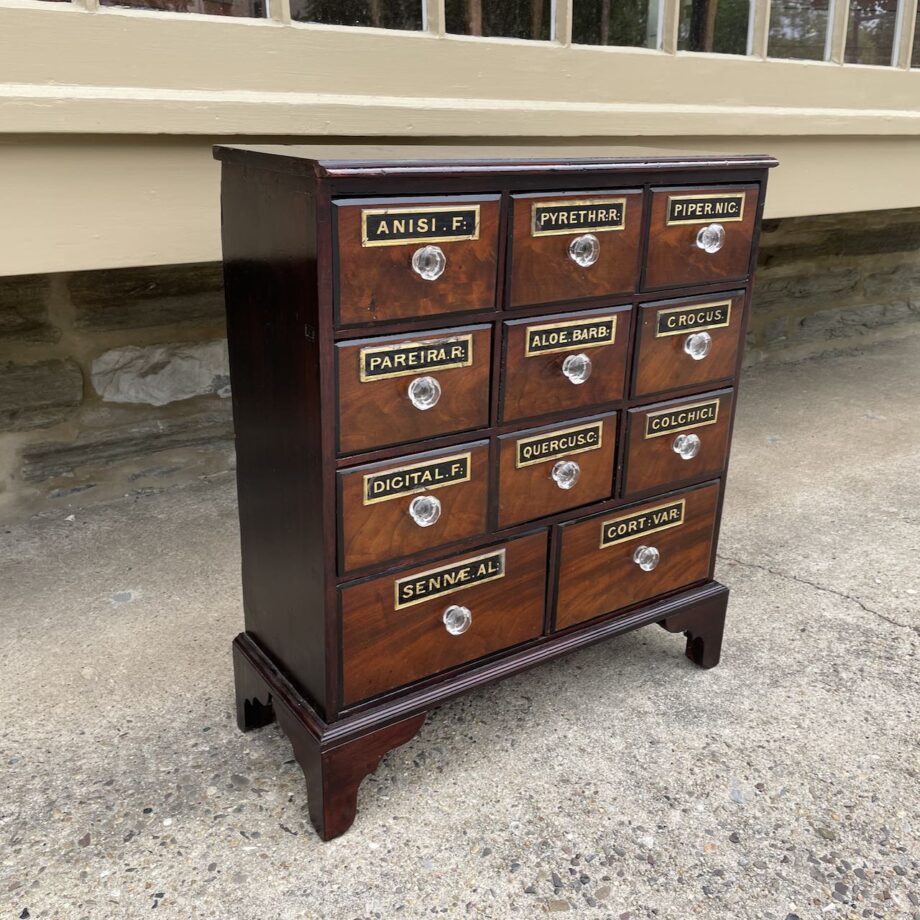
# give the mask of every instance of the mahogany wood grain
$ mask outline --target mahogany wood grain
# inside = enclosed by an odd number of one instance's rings
[[[727,595],[711,598],[707,603],[693,608],[688,608],[660,621],[660,625],[669,632],[683,632],[687,638],[685,654],[694,663],[705,670],[717,666],[720,660],[727,606]]]

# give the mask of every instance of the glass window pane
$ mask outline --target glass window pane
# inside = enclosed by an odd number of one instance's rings
[[[526,39],[549,40],[551,35],[551,0],[446,0],[445,8],[446,18],[446,31],[453,33],[491,37],[510,37]]]
[[[916,68],[920,68],[920,8],[918,8],[917,18],[914,35],[912,55],[912,66]]]
[[[422,0],[291,0],[291,14],[293,21],[410,30],[422,30]]]
[[[118,7],[149,10],[240,17],[252,17],[261,18],[266,16],[266,0],[100,0],[100,5],[107,7]]]
[[[750,0],[681,0],[681,10],[678,41],[678,50],[701,52],[713,52],[727,54],[747,54],[748,27],[750,16]]]
[[[852,63],[887,66],[891,65],[897,14],[897,0],[850,0],[845,59],[846,63]]]
[[[655,0],[573,0],[573,42],[581,44],[608,45],[656,48],[657,44],[659,1]]]
[[[779,58],[789,58],[809,60],[824,60],[830,13],[830,0],[772,0],[768,46],[768,56]]]

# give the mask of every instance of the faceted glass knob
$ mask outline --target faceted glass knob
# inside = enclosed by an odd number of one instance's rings
[[[581,353],[568,355],[564,360],[562,366],[562,373],[572,384],[579,385],[585,382],[590,377],[592,370],[592,363],[590,357]]]
[[[556,462],[552,470],[551,477],[560,489],[569,490],[575,486],[580,476],[580,467],[577,462],[570,460]]]
[[[672,449],[684,460],[688,460],[696,457],[699,452],[701,445],[701,440],[699,436],[695,434],[680,434],[675,439],[672,445]]]
[[[598,238],[593,234],[584,234],[573,239],[568,248],[569,256],[575,263],[584,268],[590,267],[598,261],[600,245]]]
[[[710,352],[712,343],[711,335],[706,331],[689,334],[684,341],[683,348],[684,352],[697,361],[706,358]]]
[[[437,404],[441,395],[441,386],[435,378],[427,375],[413,379],[408,388],[408,396],[414,407],[422,411],[428,410]]]
[[[472,621],[472,614],[469,608],[459,605],[450,605],[444,611],[442,618],[445,627],[448,633],[452,635],[461,635],[469,629]]]
[[[413,254],[411,262],[413,270],[424,280],[432,281],[436,280],[444,273],[447,262],[446,256],[440,247],[432,245],[427,245],[416,250]]]
[[[724,227],[720,224],[714,223],[700,229],[696,238],[696,246],[707,253],[712,254],[716,253],[721,250],[725,242],[726,235]]]
[[[420,495],[413,498],[409,506],[408,512],[413,521],[420,527],[429,527],[438,521],[441,515],[441,502],[437,497],[428,495]]]
[[[633,557],[633,561],[644,571],[651,571],[655,569],[659,563],[660,559],[660,555],[659,551],[656,547],[648,546],[638,546],[634,552]]]

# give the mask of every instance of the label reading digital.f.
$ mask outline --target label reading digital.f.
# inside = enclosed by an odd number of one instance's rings
[[[669,503],[602,522],[600,534],[600,548],[604,548],[645,535],[681,525],[684,521],[685,499]]]
[[[473,360],[472,334],[433,340],[408,342],[384,346],[363,347],[360,351],[360,381],[365,382],[386,378],[419,374],[423,372],[470,366]]]
[[[416,242],[444,242],[478,239],[480,230],[480,205],[462,207],[450,206],[407,209],[362,209],[362,247],[398,245]]]
[[[663,337],[681,334],[685,334],[729,326],[731,315],[731,301],[702,304],[659,310],[656,315],[656,337]]]
[[[533,237],[578,233],[615,231],[625,229],[626,198],[597,198],[595,199],[547,201],[534,202],[532,206],[532,225],[531,232]]]
[[[470,462],[471,454],[468,452],[427,462],[365,475],[363,479],[364,487],[364,504],[368,505],[424,491],[429,491],[470,480]]]
[[[602,444],[603,421],[556,431],[522,439],[516,442],[516,467],[518,468],[600,448]]]
[[[487,582],[504,577],[505,573],[505,549],[466,559],[459,562],[400,579],[395,581],[395,609],[401,609]]]
[[[684,195],[672,195],[668,197],[667,208],[667,225],[706,223],[711,221],[726,222],[743,221],[745,198],[744,192],[732,194]]]
[[[650,413],[646,417],[645,439],[653,438],[689,429],[711,425],[717,423],[720,399],[713,400]]]

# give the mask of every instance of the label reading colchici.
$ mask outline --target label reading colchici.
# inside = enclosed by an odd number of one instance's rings
[[[730,324],[731,310],[731,301],[701,304],[675,308],[658,310],[656,316],[656,337],[663,337],[725,327]]]
[[[365,475],[363,479],[364,489],[364,504],[368,505],[424,491],[429,491],[470,480],[470,453],[464,453],[422,463]]]
[[[462,561],[396,580],[395,585],[395,609],[401,609],[493,580],[504,577],[505,573],[505,548],[497,551],[466,559]]]
[[[529,357],[578,349],[585,349],[614,343],[616,334],[616,316],[614,315],[526,327],[526,337],[525,356]]]
[[[603,421],[597,421],[592,423],[521,439],[516,442],[516,467],[518,468],[600,448],[602,444]]]
[[[645,535],[681,525],[684,521],[685,499],[680,500],[602,522],[600,532],[600,548],[604,548]]]
[[[713,400],[650,413],[646,417],[645,439],[653,438],[693,428],[715,424],[718,418],[720,399]]]
[[[479,238],[480,222],[480,205],[458,207],[453,206],[418,208],[362,209],[362,247],[397,245],[418,242],[445,242],[461,240],[475,240]]]
[[[423,372],[470,366],[473,360],[472,334],[433,340],[407,342],[392,345],[363,347],[360,351],[360,380],[364,382],[385,378],[419,374]]]
[[[531,232],[533,237],[590,232],[603,232],[621,230],[625,227],[626,198],[598,198],[596,199],[547,201],[534,202],[532,206],[532,225]]]
[[[734,222],[743,220],[745,199],[744,193],[732,194],[684,195],[673,195],[668,197],[667,208],[667,225],[705,223],[713,221],[722,222]]]

